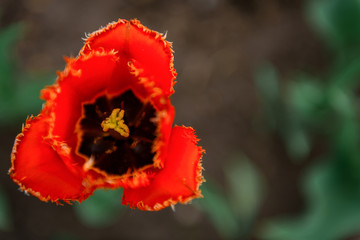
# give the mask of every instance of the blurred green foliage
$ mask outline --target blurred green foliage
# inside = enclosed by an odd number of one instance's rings
[[[316,157],[315,163],[303,177],[303,184],[304,194],[307,200],[307,209],[302,215],[269,221],[265,226],[261,234],[264,239],[294,240],[311,239],[340,239],[354,235],[360,232],[360,170],[360,118],[359,114],[360,104],[359,100],[360,74],[360,1],[324,0],[309,1],[307,12],[310,23],[321,35],[333,58],[328,69],[328,75],[320,79],[303,73],[281,84],[274,68],[270,65],[266,65],[260,68],[257,77],[259,93],[263,100],[265,117],[269,122],[269,126],[282,138],[290,157],[295,160],[302,159],[309,157],[309,152],[316,147],[314,143],[318,139],[325,145],[321,155]],[[270,90],[276,93],[265,93]],[[266,85],[273,85],[268,89]]]
[[[359,0],[351,0],[347,1],[337,0],[315,0],[313,1],[308,1],[307,9],[306,13],[308,17],[310,25],[314,26],[315,30],[320,34],[321,34],[326,44],[338,53],[345,52],[349,55],[352,50],[359,48],[360,34],[360,30],[358,27],[360,24],[359,14],[360,8]],[[354,53],[352,54],[356,55],[358,54]]]
[[[20,23],[15,23],[3,29],[0,29],[0,124],[8,124],[14,121],[23,121],[26,116],[32,114],[37,114],[41,109],[41,105],[42,101],[39,98],[39,91],[46,85],[51,84],[54,80],[54,75],[47,73],[31,73],[22,71],[18,65],[15,52],[15,47],[25,28],[24,24]]]
[[[122,199],[122,189],[112,190],[102,190],[96,190],[91,197],[84,201],[80,204],[75,204],[74,207],[75,212],[79,220],[85,225],[89,227],[98,228],[108,226],[115,223],[115,221],[119,219],[125,207],[122,204],[121,197]]]
[[[292,84],[291,88],[293,91],[292,97],[293,97],[294,104],[301,105],[300,107],[305,111],[301,113],[294,111],[290,103],[282,98],[282,94],[283,90],[278,79],[278,75],[275,69],[269,64],[264,64],[256,71],[256,81],[258,89],[263,101],[263,108],[266,120],[271,128],[281,137],[282,137],[287,148],[287,152],[293,160],[298,161],[302,160],[308,155],[310,148],[310,140],[305,130],[305,123],[301,122],[299,114],[310,114],[314,109],[313,101],[316,101],[318,97],[316,94],[317,88],[311,81],[299,81],[296,86]],[[304,93],[309,95],[309,97],[304,98]]]
[[[220,236],[224,239],[239,239],[248,236],[251,231],[264,195],[265,191],[265,185],[264,181],[256,168],[248,158],[241,154],[237,154],[230,158],[229,162],[224,165],[224,171],[226,179],[226,190],[222,189],[219,184],[209,179],[201,187],[204,198],[195,200],[195,206],[207,213],[211,222],[217,230]]]

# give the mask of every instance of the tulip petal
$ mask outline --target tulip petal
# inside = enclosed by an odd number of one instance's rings
[[[42,92],[42,98],[47,101],[45,106],[44,113],[48,112],[54,114],[54,125],[53,134],[61,137],[64,141],[69,141],[69,138],[74,136],[75,128],[77,122],[81,116],[82,112],[82,103],[92,101],[96,95],[105,92],[109,85],[108,83],[113,76],[115,67],[117,63],[117,59],[113,53],[99,52],[93,52],[87,55],[83,55],[76,58],[67,59],[67,65],[64,71],[58,74],[57,82],[53,85],[44,89]],[[122,89],[123,85],[122,84],[127,80],[125,75],[117,86],[113,85],[110,89]]]
[[[80,53],[87,53],[92,50],[101,49],[110,50],[114,49],[120,58],[127,58],[133,69],[143,69],[142,77],[154,83],[155,87],[160,88],[163,94],[167,96],[171,95],[174,91],[173,88],[174,80],[176,76],[176,72],[173,66],[173,58],[171,44],[160,34],[145,27],[137,20],[125,21],[127,20],[119,20],[118,22],[114,22],[99,30],[89,35],[84,47],[81,49]]]
[[[21,190],[28,192],[44,201],[49,201],[58,202],[61,200],[68,202],[74,200],[80,201],[88,197],[93,191],[85,187],[81,175],[77,174],[70,170],[61,157],[45,139],[49,131],[48,119],[39,116],[37,117],[28,119],[22,132],[17,136],[11,156],[12,161],[12,165],[9,171],[11,178],[20,185]]]
[[[201,175],[202,166],[201,165],[201,159],[203,151],[201,147],[197,146],[197,141],[193,128],[175,126],[172,130],[168,151],[168,158],[163,169],[160,170],[148,186],[134,189],[130,188],[124,188],[123,204],[128,205],[133,208],[136,207],[142,210],[154,210],[156,211],[174,204],[178,202],[185,203],[197,197],[201,197],[200,185],[204,181]]]

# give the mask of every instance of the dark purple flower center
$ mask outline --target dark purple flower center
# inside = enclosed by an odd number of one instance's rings
[[[122,94],[113,98],[109,98],[105,95],[97,98],[94,103],[84,104],[83,109],[83,117],[80,122],[81,136],[80,145],[78,149],[79,153],[89,158],[92,166],[114,175],[122,175],[126,173],[131,173],[146,166],[153,164],[153,158],[155,154],[152,149],[156,134],[157,123],[156,122],[156,111],[150,102],[143,102],[137,98],[130,89]]]

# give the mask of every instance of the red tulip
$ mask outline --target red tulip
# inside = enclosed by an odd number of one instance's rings
[[[91,34],[88,38],[78,57],[65,59],[67,64],[64,71],[59,73],[56,83],[42,90],[40,97],[46,101],[39,116],[28,118],[22,132],[16,138],[11,156],[12,164],[9,172],[11,177],[22,189],[44,201],[61,202],[81,201],[87,198],[98,188],[124,188],[123,204],[145,210],[158,210],[178,202],[185,203],[194,198],[201,197],[200,186],[203,181],[201,162],[203,150],[197,144],[197,139],[192,128],[176,126],[172,127],[175,112],[169,98],[172,93],[176,72],[173,66],[173,57],[170,43],[166,41],[162,35],[143,26],[136,20],[119,20]]]

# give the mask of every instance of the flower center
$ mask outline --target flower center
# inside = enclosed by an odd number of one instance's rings
[[[122,110],[118,108],[115,109],[114,108],[110,116],[104,120],[101,124],[101,128],[102,127],[104,132],[106,132],[110,129],[112,129],[119,133],[120,133],[120,135],[124,137],[128,137],[129,135],[129,129],[127,125],[125,124],[123,119],[124,115],[124,110]]]
[[[153,151],[153,144],[156,137],[157,122],[155,121],[156,117],[156,111],[151,103],[141,101],[135,96],[131,90],[129,90],[118,96],[110,98],[106,96],[102,96],[98,98],[92,103],[84,104],[83,109],[83,116],[79,123],[78,132],[80,138],[77,153],[88,158],[87,166],[94,167],[113,175],[121,175],[135,172],[136,170],[152,166],[155,153]]]

